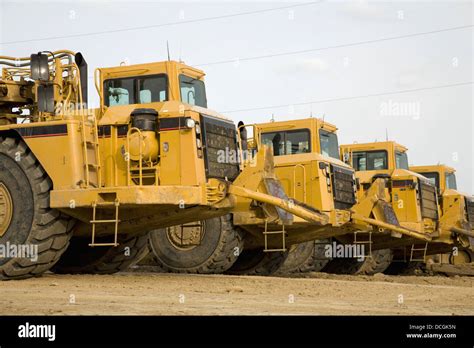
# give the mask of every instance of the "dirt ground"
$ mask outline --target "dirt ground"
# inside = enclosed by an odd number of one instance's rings
[[[28,315],[41,314],[64,315],[92,315],[99,314],[122,315],[255,315],[355,315],[369,314],[392,315],[402,314],[409,315],[474,315],[473,277],[419,276],[387,276],[380,274],[373,276],[353,276],[313,273],[290,277],[264,277],[242,276],[160,274],[143,270],[139,272],[128,272],[111,275],[56,275],[48,273],[38,278],[16,281],[0,281],[0,315]]]

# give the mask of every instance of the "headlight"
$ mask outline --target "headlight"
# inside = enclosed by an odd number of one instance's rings
[[[198,147],[200,149],[202,145],[201,146],[201,141],[198,137],[196,140],[197,149]]]
[[[192,118],[186,118],[185,125],[185,126],[190,129],[194,127],[196,123],[195,122]]]
[[[199,124],[196,124],[195,128],[196,134],[200,134],[201,132],[201,130]]]

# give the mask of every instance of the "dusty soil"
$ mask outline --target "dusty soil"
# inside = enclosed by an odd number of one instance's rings
[[[314,273],[290,277],[264,277],[242,276],[161,274],[143,270],[139,272],[129,272],[112,275],[56,275],[48,273],[38,278],[19,281],[0,282],[0,315],[27,315],[38,314],[71,315],[79,314],[88,315],[100,314],[121,315],[127,314],[154,315],[264,315],[270,314],[309,315],[351,315],[370,314],[393,315],[402,314],[474,315],[473,277],[419,276],[387,276],[379,274],[374,276],[349,276]]]

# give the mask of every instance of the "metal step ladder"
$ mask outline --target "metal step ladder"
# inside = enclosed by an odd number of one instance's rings
[[[158,185],[159,180],[158,177],[158,172],[155,166],[151,167],[146,167],[142,166],[141,168],[137,167],[131,167],[129,173],[129,179],[130,177],[129,185],[131,185],[131,182],[134,182],[138,185],[142,186],[145,179],[150,179],[153,181],[155,185]]]
[[[90,222],[92,225],[92,242],[88,245],[92,247],[101,246],[118,246],[118,226],[120,222],[119,217],[119,209],[120,203],[118,199],[116,199],[115,202],[107,202],[98,204],[95,200],[92,205],[93,210],[92,219]],[[108,223],[114,223],[114,243],[95,243],[96,225],[99,224],[105,224]],[[102,207],[111,206],[111,205],[115,206],[115,219],[97,219],[97,208]]]
[[[372,256],[372,243],[373,245],[372,237],[372,233],[371,231],[367,232],[356,232],[358,231],[354,232],[354,237],[353,244],[358,245],[367,245],[369,246],[369,250],[368,253],[363,255],[364,258],[371,258]],[[363,233],[363,235],[368,235],[368,239],[365,240],[357,239],[357,234],[359,233]]]
[[[263,233],[264,237],[264,252],[285,252],[287,251],[286,244],[286,239],[285,241],[286,235],[285,226],[286,225],[282,224],[282,228],[281,230],[273,231],[268,231],[268,222],[269,221],[265,220],[265,229]],[[279,234],[283,235],[282,236],[282,246],[281,248],[271,249],[268,248],[268,236],[271,235],[277,235]]]
[[[415,246],[417,245],[413,244],[412,243],[410,257],[410,261],[414,261],[425,262],[426,260],[426,255],[427,251],[428,243],[425,243],[424,247],[420,248],[416,248]],[[416,258],[414,258],[414,254],[417,252],[423,252],[423,257],[422,259]]]
[[[91,186],[96,187],[101,187],[101,174],[100,155],[98,130],[97,121],[95,117],[93,116],[92,124],[88,124],[89,120],[86,119],[86,115],[82,113],[80,129],[81,127],[81,133],[83,149],[83,153],[85,176],[85,189]],[[94,154],[93,158],[90,158],[89,153],[89,149],[92,149]],[[91,178],[91,177],[94,173],[96,181],[95,184]]]

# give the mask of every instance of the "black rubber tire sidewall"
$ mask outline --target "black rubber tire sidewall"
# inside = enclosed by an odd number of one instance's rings
[[[188,250],[178,249],[168,240],[166,229],[162,229],[151,231],[149,237],[151,249],[158,261],[163,264],[172,269],[181,270],[196,268],[206,263],[213,256],[219,245],[223,232],[220,218],[213,218],[205,221],[204,225],[206,230],[200,244]]]
[[[143,235],[130,237],[125,235],[120,235],[118,239],[118,246],[104,246],[90,247],[91,239],[82,237],[71,237],[70,246],[53,267],[51,271],[58,274],[111,274],[125,270],[140,260],[148,252],[147,235]],[[112,236],[104,238],[97,238],[95,242],[100,243],[110,242]],[[130,248],[130,254],[128,257],[125,253],[126,247]]]
[[[245,248],[239,256],[237,260],[233,265],[226,273],[237,275],[260,275],[264,276],[271,275],[277,272],[288,256],[288,252],[265,252],[261,249],[255,249],[245,250]]]
[[[9,192],[12,200],[13,209],[12,210],[12,218],[9,226],[6,232],[0,239],[0,243],[4,245],[8,242],[11,244],[24,244],[28,242],[30,235],[35,212],[35,204],[29,180],[20,166],[10,157],[0,152],[0,180],[5,186]],[[3,265],[12,258],[0,258],[0,265]]]

